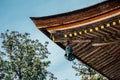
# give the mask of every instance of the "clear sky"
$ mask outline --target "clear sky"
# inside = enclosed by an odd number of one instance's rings
[[[64,59],[64,50],[63,50],[59,47],[53,42],[49,39],[42,33],[39,31],[30,19],[29,17],[40,17],[45,16],[62,13],[66,12],[71,11],[82,8],[87,7],[94,4],[98,3],[105,0],[0,0],[0,33],[6,31],[4,30],[8,29],[12,31],[14,30],[16,31],[23,32],[21,33],[26,32],[30,33],[32,38],[35,39],[39,39],[41,43],[44,43],[45,41],[49,41],[49,43],[48,48],[51,53],[51,56],[50,54],[49,58],[51,61],[51,66],[49,67],[49,71],[50,71],[55,74],[55,75],[58,79],[59,80],[80,80],[80,78],[75,76],[75,72],[72,68],[72,63]]]

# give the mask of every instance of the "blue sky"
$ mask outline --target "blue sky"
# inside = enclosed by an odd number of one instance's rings
[[[48,48],[51,53],[51,56],[50,54],[49,58],[51,61],[52,62],[50,68],[48,68],[49,70],[50,71],[55,74],[56,77],[58,77],[58,80],[80,80],[80,78],[75,76],[75,72],[71,67],[72,63],[64,59],[64,50],[63,50],[53,42],[47,38],[44,34],[39,31],[30,19],[29,17],[39,17],[51,15],[62,13],[66,12],[71,11],[82,8],[95,4],[99,2],[103,1],[105,0],[0,0],[0,33],[6,31],[4,30],[8,29],[12,31],[14,31],[13,30],[21,32],[21,33],[26,32],[30,33],[32,38],[35,39],[39,39],[41,43],[44,43],[45,41],[49,41],[49,43]]]

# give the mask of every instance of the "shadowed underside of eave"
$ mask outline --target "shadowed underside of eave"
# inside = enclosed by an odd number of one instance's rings
[[[91,67],[102,74],[107,77],[111,80],[119,80],[120,78],[120,44],[116,44],[104,46],[100,46],[96,47],[91,46],[91,44],[89,43],[84,43],[83,45],[79,45],[79,48],[78,46],[79,50],[78,48],[77,51],[74,52],[74,54],[77,58],[78,59]],[[76,43],[72,43],[73,45]],[[75,45],[73,48],[76,47]]]
[[[53,34],[50,36],[54,42],[59,43],[60,43],[65,47],[67,39],[68,41],[69,39],[72,43],[72,46],[74,51],[74,55],[75,55],[77,59],[83,62],[91,67],[102,74],[107,77],[111,80],[119,80],[120,78],[120,63],[119,65],[120,61],[120,15],[118,15],[111,18],[105,19],[107,20],[100,21],[96,23],[87,25],[80,27],[69,29],[55,31],[55,32],[50,34]],[[81,35],[80,33],[81,31]]]
[[[60,46],[64,49],[66,44],[66,40],[71,40],[72,42],[72,46],[74,51],[74,55],[75,55],[77,59],[88,65],[94,69],[110,79],[111,80],[119,80],[120,78],[120,44],[120,15],[117,15],[117,16],[107,19],[103,21],[98,22],[93,24],[86,25],[84,26],[71,29],[64,30],[60,30],[53,32],[55,33],[50,33],[45,30],[47,29],[39,29],[41,30],[49,37]],[[90,30],[91,29],[94,31],[90,32]],[[82,32],[82,34],[79,33]],[[69,35],[72,34],[72,36]],[[67,36],[67,37],[65,36],[66,34]],[[74,34],[76,33],[77,35]]]
[[[112,24],[109,25],[111,25],[108,29],[108,27],[104,25],[104,29],[100,29],[100,27],[97,28],[100,30],[96,31],[94,26],[92,26],[93,32],[89,32],[89,28],[86,28],[87,32],[88,33],[84,33],[84,27],[83,29],[83,34],[80,35],[78,32],[77,35],[74,35],[74,32],[77,32],[77,30],[81,30],[80,31],[82,30],[78,28],[69,30],[64,30],[56,32],[53,34],[51,35],[54,35],[54,41],[57,43],[61,43],[64,47],[66,44],[66,40],[70,40],[72,42],[71,46],[72,45],[74,52],[73,52],[77,59],[88,65],[94,69],[110,79],[111,80],[119,80],[120,78],[120,46],[120,24],[117,23],[117,25],[112,26]],[[66,34],[67,31],[68,35],[66,39],[65,39],[63,35]],[[72,36],[71,38],[69,34],[72,34]],[[83,26],[85,27],[87,26]]]
[[[120,80],[120,0],[109,0],[91,7],[80,10],[75,11],[72,12],[59,15],[52,16],[39,18],[31,18],[38,28],[45,34],[55,42],[61,47],[64,49],[66,44],[66,41],[69,40],[72,42],[71,44],[73,48],[74,52],[73,52],[77,59],[81,61],[94,69],[100,73],[107,77],[111,80]],[[85,24],[90,21],[95,21],[88,24]],[[83,11],[84,13],[90,13],[90,14],[83,15]],[[57,29],[57,30],[55,29],[56,27]],[[77,28],[76,26],[77,23]],[[83,24],[85,25],[80,25]],[[63,27],[64,25],[64,29]],[[51,31],[52,29],[52,33]]]

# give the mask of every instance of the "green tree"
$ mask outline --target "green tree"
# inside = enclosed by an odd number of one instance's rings
[[[78,72],[74,75],[78,76],[82,76],[82,80],[108,80],[108,79],[97,72],[91,68],[79,62],[75,61],[74,63],[73,61],[73,65],[72,68],[76,70],[74,71],[76,71]]]
[[[39,40],[33,40],[30,38],[30,34],[26,33],[22,34],[16,31],[13,31],[9,32],[8,29],[5,33],[1,33],[2,46],[1,49],[4,49],[0,51],[0,80],[2,79],[7,80],[39,80],[54,80],[56,79],[52,73],[48,71],[47,72],[47,67],[49,67],[50,61],[47,60],[49,54],[50,54],[47,49],[47,46],[48,42],[47,43],[46,41],[44,45],[39,42]]]

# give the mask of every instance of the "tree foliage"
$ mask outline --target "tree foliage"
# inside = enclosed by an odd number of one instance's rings
[[[1,33],[2,45],[3,50],[0,51],[0,80],[2,79],[7,80],[39,80],[52,80],[56,79],[52,73],[46,70],[48,69],[45,68],[49,67],[50,61],[47,61],[48,55],[50,54],[47,49],[47,47],[48,41],[47,43],[46,41],[44,45],[39,42],[39,40],[34,40],[30,39],[30,34],[26,33],[22,34],[16,31],[13,31],[9,32],[8,29],[5,33]]]
[[[72,68],[76,70],[74,71],[77,71],[76,76],[82,76],[82,80],[109,80],[103,76],[91,68],[79,62],[75,62],[77,61],[73,62],[73,64]]]

